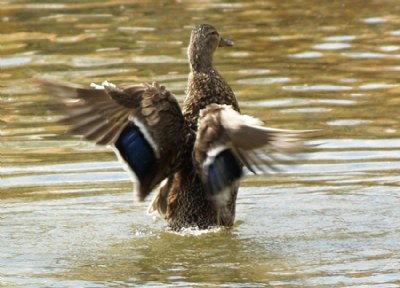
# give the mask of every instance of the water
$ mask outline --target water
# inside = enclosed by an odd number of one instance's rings
[[[400,287],[400,213],[399,206],[400,134],[399,127],[400,7],[396,1],[232,1],[64,1],[20,1],[2,0],[0,14],[0,176],[0,286],[9,287],[365,287]],[[183,99],[188,69],[185,53],[191,27],[202,22],[214,24],[225,37],[233,40],[237,46],[230,49],[220,49],[216,56],[216,65],[231,85],[240,100],[243,112],[261,118],[268,126],[293,129],[322,129],[320,151],[279,174],[250,176],[243,181],[238,200],[237,222],[232,230],[218,229],[208,232],[190,231],[179,235],[166,231],[165,221],[145,214],[148,203],[135,203],[128,175],[121,168],[111,151],[65,134],[65,128],[54,121],[60,116],[50,110],[53,99],[40,91],[30,80],[33,76],[50,77],[84,84],[106,80],[118,83],[125,82],[160,81]]]

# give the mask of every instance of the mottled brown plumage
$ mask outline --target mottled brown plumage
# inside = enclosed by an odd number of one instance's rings
[[[243,165],[253,172],[255,167],[272,167],[280,160],[279,155],[296,153],[305,147],[303,136],[308,131],[294,131],[273,129],[262,127],[259,120],[240,114],[239,105],[232,90],[213,65],[213,55],[217,47],[234,45],[231,41],[221,38],[214,26],[203,24],[195,27],[192,32],[188,49],[188,55],[190,67],[187,94],[181,111],[175,96],[164,87],[157,84],[123,84],[116,86],[112,84],[94,85],[96,89],[88,89],[76,85],[46,80],[38,80],[47,91],[62,100],[59,108],[68,116],[62,122],[71,126],[71,133],[82,135],[87,139],[101,145],[111,145],[128,170],[138,176],[139,188],[139,200],[144,199],[156,185],[165,179],[150,207],[150,211],[156,211],[168,221],[168,225],[174,230],[192,226],[203,228],[219,225],[232,226],[234,222],[237,193]]]
[[[188,49],[188,55],[190,66],[190,73],[188,79],[187,95],[183,105],[183,113],[187,122],[192,129],[196,130],[197,122],[200,110],[205,108],[209,104],[214,103],[232,105],[235,110],[239,111],[239,106],[236,98],[232,90],[225,80],[213,66],[213,55],[217,47],[232,46],[233,43],[220,37],[216,29],[210,25],[199,25],[192,30],[190,42]]]

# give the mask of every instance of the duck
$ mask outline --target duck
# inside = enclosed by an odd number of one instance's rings
[[[214,26],[207,24],[199,24],[192,29],[187,52],[190,69],[186,94],[183,103],[179,103],[175,95],[164,86],[158,83],[122,83],[118,85],[105,81],[100,85],[92,83],[89,87],[52,79],[38,78],[36,80],[45,92],[58,99],[56,107],[65,115],[59,122],[69,126],[69,133],[80,136],[99,145],[110,146],[124,167],[132,177],[135,192],[139,201],[143,201],[154,190],[158,190],[149,207],[149,213],[157,213],[166,220],[169,230],[178,231],[187,228],[208,229],[212,227],[233,227],[235,219],[236,202],[240,183],[247,170],[254,173],[264,173],[277,169],[277,164],[308,149],[309,130],[291,130],[265,127],[262,121],[248,115],[241,114],[238,101],[232,89],[213,65],[213,56],[217,49],[235,45],[232,41],[222,37]]]

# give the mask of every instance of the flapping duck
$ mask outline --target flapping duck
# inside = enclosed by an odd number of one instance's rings
[[[147,84],[124,84],[116,85],[107,82],[87,88],[73,84],[43,79],[37,79],[41,86],[50,94],[61,100],[59,106],[66,116],[61,122],[70,126],[70,133],[83,137],[98,144],[111,146],[133,179],[139,199],[143,200],[155,187],[161,183],[159,190],[150,207],[150,211],[156,211],[166,219],[171,229],[176,230],[187,227],[197,227],[204,229],[214,226],[232,226],[234,222],[236,201],[240,179],[243,175],[243,166],[254,172],[267,168],[273,169],[280,160],[280,155],[291,156],[307,148],[306,140],[310,135],[309,131],[280,130],[264,127],[261,121],[240,113],[239,104],[231,88],[213,65],[213,55],[218,47],[232,46],[233,42],[222,38],[216,28],[207,24],[197,25],[192,31],[188,51],[190,70],[187,93],[181,108],[176,98],[167,88],[157,83]]]

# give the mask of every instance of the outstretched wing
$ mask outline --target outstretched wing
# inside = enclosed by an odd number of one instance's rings
[[[141,201],[150,193],[153,188],[165,178],[176,170],[179,165],[180,153],[183,144],[184,130],[184,119],[175,96],[164,87],[157,84],[122,84],[118,86],[107,82],[102,85],[93,85],[96,89],[83,87],[73,84],[41,79],[36,79],[48,93],[55,96],[61,100],[59,108],[66,116],[61,122],[71,126],[70,133],[79,135],[100,145],[111,145],[120,160],[124,163],[126,168],[134,177],[139,189],[138,197]]]
[[[193,152],[193,156],[198,170],[200,174],[209,197],[219,206],[224,206],[231,201],[239,180],[242,176],[242,166],[245,166],[255,174],[258,170],[265,172],[269,169],[276,170],[276,164],[286,160],[291,156],[307,148],[305,141],[311,131],[282,130],[263,127],[261,121],[246,115],[241,115],[229,106],[225,105],[211,104],[200,112],[197,134]]]

